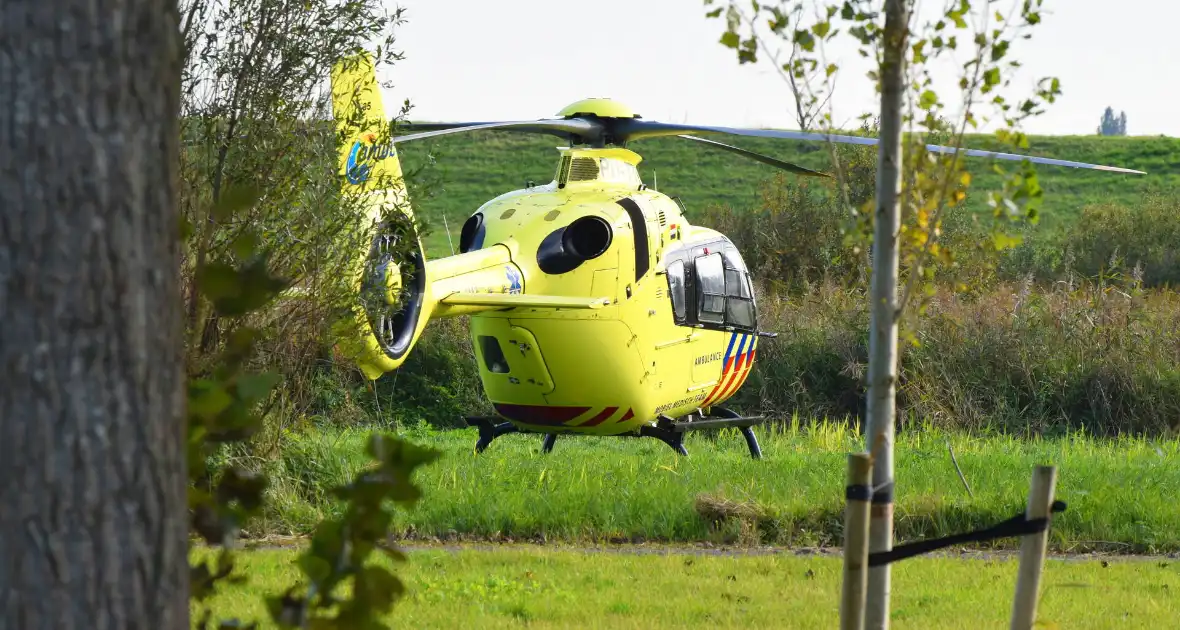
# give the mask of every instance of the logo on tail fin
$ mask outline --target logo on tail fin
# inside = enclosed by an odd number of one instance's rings
[[[396,157],[396,150],[392,140],[379,146],[376,143],[376,137],[372,134],[367,134],[363,140],[359,140],[353,144],[345,168],[346,177],[350,184],[358,185],[367,181],[372,171],[372,165],[390,157]]]

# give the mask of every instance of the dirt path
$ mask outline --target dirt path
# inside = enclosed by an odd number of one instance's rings
[[[649,555],[745,556],[791,555],[796,556],[841,557],[841,548],[792,548],[769,546],[729,546],[706,543],[656,543],[618,544],[507,542],[503,543],[406,540],[394,542],[401,549],[409,552],[420,551],[448,551],[452,552],[473,551],[493,552],[508,551],[533,551]],[[1165,555],[1142,555],[1099,553],[1049,553],[1049,559],[1077,562],[1154,562],[1161,563],[1180,562],[1180,553]],[[1019,553],[1016,549],[1005,550],[952,549],[925,554],[929,556],[973,560],[1015,560]],[[304,547],[306,538],[291,537],[287,538],[272,538],[245,542],[244,548],[254,550],[271,550]]]

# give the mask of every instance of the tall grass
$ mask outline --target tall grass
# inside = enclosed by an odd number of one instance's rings
[[[840,544],[845,453],[862,448],[861,436],[850,425],[835,423],[804,424],[796,420],[761,434],[766,459],[751,461],[737,432],[691,436],[687,443],[691,455],[684,459],[656,440],[560,437],[552,454],[540,455],[538,436],[503,437],[482,455],[473,455],[474,431],[407,430],[409,439],[443,450],[444,458],[420,472],[425,498],[414,511],[402,514],[395,527],[401,536],[420,538],[598,542],[677,541],[745,542],[811,546]],[[1068,510],[1053,520],[1052,548],[1076,551],[1166,552],[1180,550],[1180,511],[1173,508],[1180,489],[1180,442],[1127,437],[1103,441],[1076,434],[1051,439],[1014,436],[973,437],[925,426],[901,432],[897,446],[897,534],[900,541],[939,536],[989,525],[1022,511],[1032,466],[1047,463],[1060,466],[1057,496],[1068,503]],[[293,438],[270,469],[273,481],[268,516],[253,525],[253,533],[303,534],[320,516],[338,509],[328,492],[367,464],[362,449],[367,429],[313,431]],[[960,482],[948,450],[952,448],[972,493]]]

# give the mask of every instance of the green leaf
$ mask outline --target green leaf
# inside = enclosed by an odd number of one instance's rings
[[[263,475],[236,467],[227,468],[218,484],[217,494],[223,505],[237,500],[246,511],[255,511],[261,506],[263,494],[268,484],[267,478]]]
[[[223,222],[245,208],[252,207],[257,201],[259,197],[259,192],[257,188],[248,185],[228,186],[210,210],[215,220]]]
[[[814,52],[815,40],[813,36],[810,32],[803,30],[796,30],[794,34],[794,42],[799,45],[802,50],[809,52]]]
[[[1001,77],[999,67],[993,67],[984,72],[984,86],[989,88],[1000,83]]]
[[[231,405],[233,400],[226,390],[216,383],[202,380],[190,384],[188,396],[188,414],[203,418],[210,418],[215,417]]]
[[[991,51],[991,58],[993,62],[997,61],[1005,56],[1009,47],[1009,42],[1002,40],[995,43]]]
[[[930,110],[937,104],[938,100],[937,94],[931,90],[924,90],[920,96],[919,107],[924,110]]]
[[[366,566],[357,577],[357,586],[378,611],[383,612],[387,610],[394,600],[404,594],[405,588],[401,581],[386,569],[379,566]]]
[[[288,282],[269,273],[265,259],[260,258],[240,270],[234,270],[227,265],[220,263],[209,265],[205,272],[204,293],[213,302],[215,310],[221,315],[229,317],[242,315],[260,308],[289,286]]]
[[[198,288],[205,297],[213,301],[237,295],[241,290],[241,280],[237,271],[231,265],[224,263],[209,263],[197,271],[197,280]]]
[[[300,568],[307,577],[314,583],[320,583],[327,579],[332,571],[332,565],[325,559],[309,553],[304,553],[298,558],[297,563]]]
[[[730,48],[737,49],[740,43],[740,39],[737,33],[733,31],[727,31],[720,37],[720,43],[725,46]]]
[[[242,260],[251,258],[257,250],[260,243],[260,240],[256,233],[248,230],[239,235],[231,244],[231,250],[238,259]]]
[[[712,18],[716,18],[722,13],[723,9],[724,8],[720,8],[720,7],[706,13],[706,17],[711,19]]]
[[[1016,246],[1020,244],[1023,239],[1018,235],[1011,235],[998,231],[993,234],[993,244],[996,250],[1002,251]]]
[[[280,380],[280,374],[273,372],[266,372],[258,374],[244,375],[238,378],[236,384],[236,390],[242,401],[251,402],[263,400]]]

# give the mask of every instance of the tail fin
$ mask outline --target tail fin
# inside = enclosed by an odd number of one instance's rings
[[[343,196],[365,214],[364,227],[377,227],[370,248],[361,251],[353,268],[354,288],[362,299],[353,309],[353,317],[341,321],[336,331],[339,349],[372,380],[400,366],[429,319],[429,309],[423,309],[427,291],[425,256],[416,231],[399,158],[391,136],[392,125],[384,110],[372,58],[366,53],[338,60],[331,72],[333,108],[339,147],[338,173],[341,177]]]
[[[333,114],[340,143],[339,172],[343,177],[343,189],[346,194],[358,194],[381,192],[382,201],[396,201],[403,212],[412,216],[405,189],[401,165],[391,136],[391,120],[385,113],[372,59],[368,54],[363,53],[338,60],[333,68],[332,77]],[[385,199],[393,195],[397,199]]]

